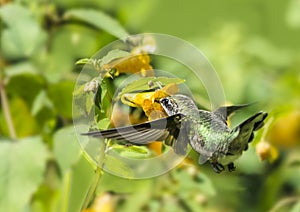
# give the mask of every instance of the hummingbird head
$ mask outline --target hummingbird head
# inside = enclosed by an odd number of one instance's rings
[[[176,101],[173,97],[169,96],[169,97],[162,98],[160,101],[161,106],[163,107],[165,111],[168,115],[169,116],[174,115],[178,113],[179,109],[178,105]]]
[[[165,111],[169,116],[174,115],[180,113],[184,115],[197,115],[198,113],[198,109],[191,98],[185,95],[177,94],[178,95],[169,96],[161,99],[160,102]]]

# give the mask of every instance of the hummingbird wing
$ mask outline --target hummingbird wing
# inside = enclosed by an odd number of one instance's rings
[[[179,155],[185,155],[187,151],[187,147],[189,142],[188,134],[186,131],[186,127],[182,125],[180,129],[176,129],[174,128],[169,131],[169,134],[165,140],[165,144],[166,144],[173,147],[175,153]]]
[[[109,129],[107,130],[93,131],[81,134],[84,135],[102,138],[106,139],[123,140],[135,144],[140,144],[142,145],[150,143],[154,141],[161,141],[165,140],[165,144],[172,146],[176,154],[185,154],[187,146],[188,141],[187,136],[184,131],[180,132],[185,128],[182,125],[182,118],[185,116],[181,114],[176,114],[165,118],[159,119],[135,125]],[[183,142],[179,144],[178,142]]]
[[[252,141],[254,137],[254,131],[258,130],[259,129],[264,125],[264,121],[266,118],[268,114],[265,112],[259,112],[247,119],[234,129],[233,128],[232,132],[239,132],[236,138],[230,144],[228,152],[232,154],[246,150],[248,147],[248,143]]]
[[[214,111],[212,112],[218,116],[226,123],[227,120],[229,116],[233,113],[238,110],[252,105],[254,103],[251,103],[247,104],[238,105],[226,106],[222,106],[218,108]]]

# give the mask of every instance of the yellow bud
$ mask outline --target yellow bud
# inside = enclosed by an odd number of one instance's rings
[[[273,127],[269,130],[267,135],[268,139],[271,143],[275,144],[281,147],[293,147],[300,144],[300,111],[295,110],[278,118],[275,123]]]
[[[262,160],[269,160],[270,162],[274,162],[278,157],[279,154],[277,148],[273,145],[266,141],[260,141],[256,146],[256,151],[261,161]]]

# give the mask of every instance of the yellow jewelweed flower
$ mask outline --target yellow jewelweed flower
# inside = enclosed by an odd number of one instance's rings
[[[167,85],[162,88],[152,92],[134,93],[132,93],[124,94],[121,99],[123,103],[133,107],[141,107],[145,113],[149,120],[152,120],[164,117],[166,117],[164,110],[158,101],[161,99],[174,94],[178,92],[178,86],[174,83],[172,83]]]
[[[126,99],[125,104],[129,104],[130,106],[137,107],[142,107],[143,110],[148,118],[148,120],[153,120],[161,118],[168,116],[167,115],[162,107],[158,101],[162,98],[172,95],[178,92],[178,86],[174,83],[172,83],[167,85],[162,88],[152,92],[139,93],[129,94],[124,94],[124,98],[122,99]],[[149,148],[153,150],[158,155],[162,153],[162,143],[160,142],[153,142],[149,144]]]
[[[115,69],[116,71],[115,75],[117,76],[121,73],[136,73],[141,72],[142,77],[143,76],[154,76],[153,68],[150,64],[150,57],[149,55],[144,53],[139,53],[141,54],[132,54],[132,55],[114,60],[107,64],[104,64],[102,68],[103,69],[107,71],[108,74],[110,70],[111,70]]]

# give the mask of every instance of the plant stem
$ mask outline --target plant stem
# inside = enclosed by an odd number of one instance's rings
[[[93,197],[93,195],[94,195],[98,185],[99,180],[101,177],[103,172],[102,171],[100,167],[98,167],[95,172],[95,175],[93,180],[88,191],[83,204],[81,210],[82,211],[83,211],[87,208]]]
[[[71,171],[69,171],[71,170],[67,171],[63,178],[63,185],[61,193],[62,193],[62,199],[60,209],[63,212],[68,212],[69,206],[70,191],[71,177]]]
[[[93,180],[88,191],[81,209],[81,211],[85,210],[88,206],[92,199],[94,194],[95,194],[99,181],[103,173],[102,167],[104,162],[107,146],[107,142],[103,142],[105,143],[103,148],[101,148],[100,157],[98,162],[97,167],[95,171],[95,175]]]
[[[2,67],[0,67],[0,93],[1,105],[3,109],[4,116],[9,130],[10,138],[14,140],[17,138],[15,129],[13,123],[9,107],[9,105],[8,101],[5,87],[4,83],[2,79],[3,74],[2,73]]]

